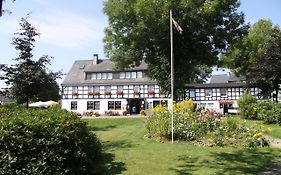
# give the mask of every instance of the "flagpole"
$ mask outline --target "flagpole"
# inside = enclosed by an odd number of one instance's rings
[[[174,111],[173,107],[174,108],[173,104],[174,95],[173,90],[174,92],[174,73],[173,66],[174,68],[173,55],[173,33],[172,14],[172,10],[170,10],[170,43],[171,47],[170,45],[171,53],[171,102],[172,100],[171,109],[171,126],[172,132],[171,136],[172,142],[173,144],[174,138]]]

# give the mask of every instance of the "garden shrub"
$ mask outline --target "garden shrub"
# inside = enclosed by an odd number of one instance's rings
[[[13,174],[93,174],[97,172],[98,163],[101,158],[101,146],[100,142],[97,138],[87,127],[85,122],[78,118],[75,113],[71,113],[56,107],[52,107],[48,109],[28,109],[12,106],[4,106],[0,108],[0,149],[0,174],[8,175]]]
[[[154,108],[153,109],[149,115],[154,117],[150,117],[148,121],[147,120],[146,128],[148,131],[148,137],[164,138],[168,138],[170,133],[171,133],[171,118],[170,113],[167,107],[160,105],[159,105]]]
[[[265,145],[266,141],[263,134],[259,137],[253,137],[257,133],[266,133],[257,128],[252,128],[248,127],[237,118],[235,117],[222,117],[221,114],[214,110],[207,110],[200,108],[196,108],[192,101],[188,100],[177,103],[174,106],[174,139],[176,140],[189,141],[203,145],[212,146],[237,145],[243,145],[252,146]],[[146,129],[147,127],[147,136],[152,137],[163,139],[171,139],[171,114],[167,107],[161,105],[151,109],[148,113],[150,114],[147,120]],[[261,138],[264,142],[260,142]]]
[[[247,119],[257,119],[257,113],[255,105],[257,104],[257,98],[247,93],[240,97],[238,101],[237,101],[239,106],[238,111],[239,114],[243,117]]]
[[[281,105],[280,103],[276,103],[270,100],[262,100],[256,105],[257,109],[257,117],[258,119],[263,121],[268,124],[281,124]]]

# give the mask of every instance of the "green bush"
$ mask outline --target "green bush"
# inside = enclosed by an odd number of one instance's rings
[[[256,105],[257,107],[257,117],[259,120],[263,120],[265,123],[270,124],[281,124],[281,105],[280,103],[276,103],[270,100],[262,100]]]
[[[257,119],[257,113],[255,105],[257,104],[257,98],[249,94],[245,94],[241,97],[240,97],[238,101],[237,101],[239,106],[238,111],[239,114],[243,117],[247,119]]]
[[[68,112],[57,107],[53,107],[46,110],[44,109],[29,109],[13,106],[4,106],[0,108],[0,149],[0,174],[10,175],[11,174],[94,174],[97,170],[98,163],[101,157],[101,144],[94,134],[89,131],[85,122],[77,118],[75,114]]]

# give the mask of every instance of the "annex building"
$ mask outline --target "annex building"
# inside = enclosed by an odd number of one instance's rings
[[[185,98],[189,99],[190,98],[199,106],[210,109],[215,109],[223,114],[230,113],[237,113],[238,106],[237,101],[245,92],[249,93],[259,99],[260,89],[252,87],[252,88],[247,87],[246,83],[235,76],[231,74],[224,74],[220,75],[213,75],[211,78],[209,83],[201,84],[187,84],[185,92]]]
[[[72,67],[62,83],[62,98],[61,102],[62,108],[72,111],[78,112],[82,114],[88,111],[95,111],[101,114],[104,114],[110,111],[121,113],[126,110],[131,114],[138,114],[141,109],[148,109],[161,103],[168,105],[169,98],[166,94],[162,93],[160,88],[155,81],[150,79],[146,74],[147,64],[143,61],[139,66],[123,71],[117,71],[113,70],[113,62],[109,60],[100,60],[97,54],[94,54],[92,60],[79,60],[75,61]]]

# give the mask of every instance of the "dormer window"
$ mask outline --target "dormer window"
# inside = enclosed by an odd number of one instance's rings
[[[137,72],[137,78],[142,78],[143,76],[143,72],[139,72],[141,71]]]
[[[113,76],[112,73],[109,73],[103,72],[101,73],[86,73],[86,80],[95,80],[100,79],[98,80],[103,79],[112,79]]]
[[[143,76],[143,72],[139,71],[136,72],[136,71],[132,72],[121,72],[119,73],[120,79],[129,79],[142,78]]]

